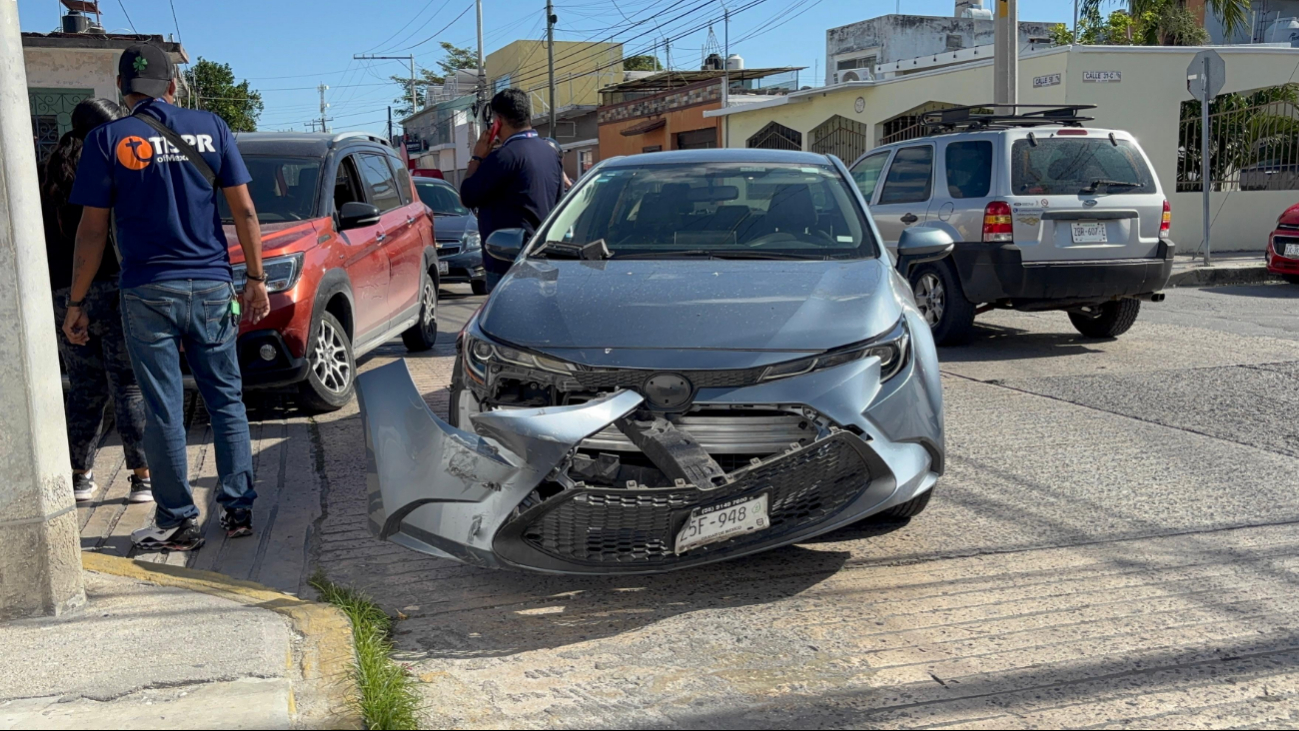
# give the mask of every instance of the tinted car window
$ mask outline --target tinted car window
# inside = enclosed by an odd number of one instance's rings
[[[879,204],[925,202],[931,197],[932,185],[933,148],[929,145],[905,148],[898,150],[889,168],[880,199]]]
[[[416,189],[423,203],[429,207],[437,215],[445,215],[458,216],[469,215],[469,210],[462,205],[457,191],[450,186],[431,183],[416,183]]]
[[[686,163],[614,167],[588,177],[566,198],[541,240],[582,244],[603,240],[614,257],[691,251],[725,255],[728,251],[823,258],[863,258],[877,255],[870,228],[848,182],[831,166],[760,163]]]
[[[891,151],[886,151],[868,156],[852,168],[851,173],[856,184],[867,202],[871,201],[881,173]]]
[[[363,179],[369,192],[370,202],[382,211],[387,211],[397,208],[403,204],[397,188],[396,180],[385,156],[367,154],[357,156]]]
[[[1111,185],[1097,187],[1100,193],[1155,193],[1156,188],[1153,176],[1136,146],[1128,140],[1117,140],[1117,145],[1106,137],[1099,139],[1038,138],[1036,147],[1026,139],[1015,141],[1012,146],[1012,185],[1015,195],[1075,195],[1099,181],[1110,181]]]
[[[992,167],[993,146],[990,140],[954,142],[947,145],[945,153],[945,161],[948,192],[952,198],[982,198],[987,196],[990,190]]]
[[[400,159],[390,156],[389,161],[391,166],[396,172],[398,189],[403,205],[407,205],[412,202],[411,191],[412,182],[409,171],[405,166]]]
[[[318,186],[322,164],[319,159],[309,158],[254,156],[243,157],[252,179],[248,187],[261,223],[268,223],[304,220],[315,217],[315,210],[319,190]],[[222,220],[231,221],[231,215],[224,196],[216,196]]]

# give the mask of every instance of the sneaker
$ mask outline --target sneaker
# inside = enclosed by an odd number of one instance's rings
[[[191,518],[172,528],[147,527],[133,532],[131,538],[137,548],[144,551],[156,551],[160,550],[183,551],[197,550],[205,543],[198,520]]]
[[[233,538],[251,536],[253,532],[252,523],[252,511],[248,509],[225,509],[220,519],[220,525],[227,531],[227,538]]]
[[[129,479],[130,483],[129,503],[145,503],[154,501],[151,488],[151,478],[140,478],[135,475],[131,475]]]
[[[74,499],[79,502],[91,500],[98,487],[93,481],[91,473],[73,474]]]

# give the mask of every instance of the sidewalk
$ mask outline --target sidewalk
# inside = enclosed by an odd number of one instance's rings
[[[1226,252],[1211,256],[1211,265],[1205,268],[1202,256],[1177,255],[1172,274],[1167,287],[1202,286],[1218,286],[1256,284],[1280,280],[1267,272],[1262,252]]]
[[[84,558],[87,605],[71,617],[22,620],[0,626],[0,729],[147,728],[279,729],[358,726],[346,704],[352,690],[345,679],[351,651],[348,623],[335,610],[213,574],[88,554]]]

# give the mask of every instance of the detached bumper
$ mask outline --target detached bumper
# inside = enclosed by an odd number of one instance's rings
[[[1162,241],[1155,258],[1067,262],[1023,262],[1021,249],[1013,244],[959,243],[952,255],[967,299],[978,304],[1010,300],[1020,306],[1038,304],[1043,306],[1101,301],[1118,297],[1153,293],[1165,287],[1172,273],[1174,246]]]
[[[861,415],[864,404],[847,404],[835,394],[846,383],[867,400],[878,391],[863,386],[878,377],[878,360],[818,375],[811,391],[855,413],[866,429],[834,430],[809,444],[792,448],[729,473],[723,485],[705,488],[679,481],[673,487],[610,488],[571,484],[561,491],[537,488],[556,485],[561,467],[578,444],[641,407],[643,396],[624,390],[578,406],[487,412],[470,416],[477,435],[456,429],[432,414],[402,361],[359,376],[357,387],[367,446],[369,525],[374,535],[418,551],[482,566],[518,568],[551,573],[635,574],[660,572],[732,558],[803,540],[835,529],[912,498],[931,488],[937,477],[932,443],[886,442],[872,436],[872,424]],[[768,494],[770,528],[676,553],[674,541],[694,509]],[[742,398],[740,389],[724,393],[718,388],[715,403]],[[773,394],[786,384],[756,386]]]

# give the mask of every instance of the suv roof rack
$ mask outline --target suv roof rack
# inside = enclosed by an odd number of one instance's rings
[[[369,133],[357,131],[343,132],[334,134],[330,142],[337,143],[346,139],[361,138],[387,146],[391,147],[391,143],[387,140],[380,136]]]
[[[921,124],[936,132],[972,131],[990,129],[1002,129],[1056,125],[1079,127],[1095,118],[1079,114],[1084,110],[1096,109],[1094,104],[1062,105],[987,104],[974,106],[963,106],[921,113]],[[996,109],[1008,109],[1013,111],[1009,114],[997,113]]]

